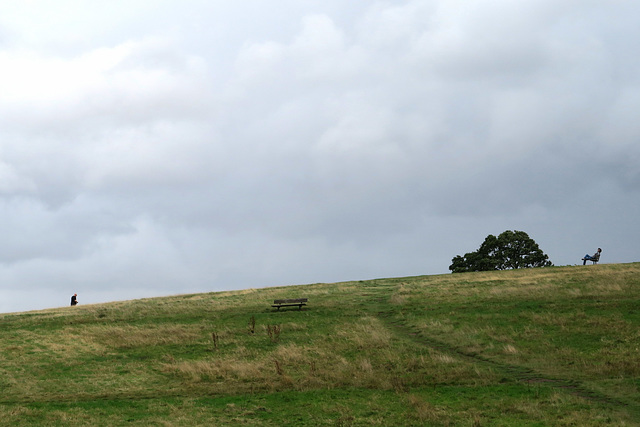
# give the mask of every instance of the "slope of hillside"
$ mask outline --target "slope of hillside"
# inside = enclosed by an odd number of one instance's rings
[[[640,263],[399,278],[177,296],[4,315],[0,315],[0,423],[4,425],[456,425],[639,425],[640,413]],[[309,297],[308,307],[274,311],[269,305],[276,298]]]

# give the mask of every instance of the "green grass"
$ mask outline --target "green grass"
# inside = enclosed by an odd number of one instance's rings
[[[640,425],[640,263],[398,278],[188,295],[0,315],[0,425],[100,426],[129,425],[189,426],[199,425],[458,426]],[[308,308],[273,311],[269,304],[276,298],[309,297]]]

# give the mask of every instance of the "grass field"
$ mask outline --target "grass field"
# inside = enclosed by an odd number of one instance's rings
[[[185,426],[203,425],[416,426],[640,426],[640,263],[633,263],[412,277],[177,296],[0,315],[0,425],[116,426],[123,425]],[[309,297],[308,307],[274,311],[269,304],[276,298]]]

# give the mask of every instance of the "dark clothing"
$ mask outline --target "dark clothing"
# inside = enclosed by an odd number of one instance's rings
[[[599,249],[593,256],[586,254],[583,259],[582,257],[583,263],[583,265],[586,265],[586,262],[589,261],[598,262],[599,260],[600,255],[601,251]]]
[[[75,295],[71,297],[71,306],[74,306],[78,304],[77,299],[76,295]]]

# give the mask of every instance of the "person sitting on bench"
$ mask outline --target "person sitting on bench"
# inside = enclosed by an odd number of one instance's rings
[[[601,254],[602,250],[601,248],[598,248],[596,253],[592,256],[587,254],[582,258],[583,262],[583,266],[584,264],[585,266],[587,261],[592,261],[594,264],[598,262]]]

